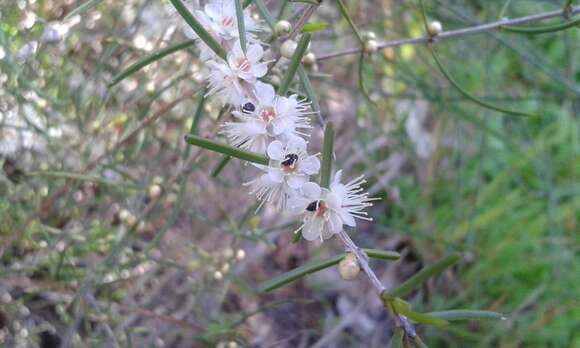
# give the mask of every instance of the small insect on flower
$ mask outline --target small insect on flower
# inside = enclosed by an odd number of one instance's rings
[[[265,153],[268,142],[275,138],[284,142],[296,137],[307,136],[305,130],[311,128],[307,110],[308,104],[303,101],[298,101],[296,94],[289,97],[277,96],[272,86],[258,81],[254,86],[256,100],[242,102],[241,110],[231,112],[238,122],[226,122],[221,131],[229,138],[232,145],[256,152]]]
[[[229,0],[213,0],[205,5],[203,11],[199,10],[193,12],[193,15],[202,25],[222,46],[228,50],[232,48],[239,37],[239,33],[235,5],[234,1]],[[200,59],[204,61],[217,58],[216,54],[209,48],[187,24],[183,30],[187,37],[198,41],[198,46],[201,50]],[[248,42],[253,43],[258,42],[255,33],[260,31],[261,29],[257,23],[250,15],[249,10],[244,11],[244,25],[246,32],[246,38]]]
[[[306,142],[301,138],[292,138],[285,146],[282,142],[276,140],[270,143],[266,152],[270,158],[270,163],[268,167],[259,167],[266,172],[258,178],[248,183],[252,188],[251,194],[256,194],[258,199],[267,202],[274,201],[279,209],[285,209],[286,207],[288,198],[309,181],[310,176],[318,173],[320,169],[320,163],[318,159],[315,155],[308,155],[306,151]]]
[[[369,198],[367,193],[361,193],[363,189],[361,186],[365,181],[362,176],[355,179],[346,184],[340,183],[342,174],[342,171],[338,171],[335,175],[329,189],[322,188],[315,183],[309,182],[304,184],[300,189],[299,194],[291,197],[288,204],[290,210],[295,213],[303,214],[303,224],[296,232],[302,230],[302,234],[305,239],[310,241],[318,239],[324,240],[341,231],[344,225],[355,227],[356,223],[355,218],[366,220],[371,220],[363,210],[372,205],[373,198]]]
[[[246,55],[242,50],[238,40],[227,56],[227,63],[220,60],[208,60],[207,65],[210,69],[207,79],[209,84],[209,89],[206,96],[212,95],[216,95],[222,98],[224,103],[235,105],[240,105],[249,91],[253,90],[253,84],[257,83],[257,79],[265,75],[267,71],[267,63],[259,61],[263,58],[263,50],[261,46],[256,44],[249,44]]]

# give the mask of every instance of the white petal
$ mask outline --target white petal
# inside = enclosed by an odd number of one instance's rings
[[[287,180],[287,182],[288,186],[294,189],[298,189],[308,182],[308,180],[306,176],[298,175],[290,175]]]
[[[329,215],[329,221],[328,219],[329,228],[330,232],[335,233],[341,232],[342,228],[343,222],[339,215],[340,214],[334,213],[336,212],[331,212]]]
[[[298,153],[302,151],[306,150],[307,145],[305,140],[299,137],[292,137],[288,142],[287,147],[286,147],[288,152],[293,153]]]
[[[302,230],[302,234],[305,239],[309,241],[313,241],[319,239],[320,239],[322,227],[324,223],[324,219],[313,217],[306,221]]]
[[[299,167],[301,171],[309,175],[313,175],[318,173],[320,169],[320,162],[316,156],[309,156],[300,160],[299,165]]]
[[[272,128],[272,132],[274,136],[278,136],[285,132],[287,125],[285,118],[276,118],[271,122]]]
[[[280,169],[276,168],[270,168],[268,172],[269,179],[274,183],[282,183],[284,180],[284,175],[282,171]]]
[[[271,106],[274,100],[276,94],[275,93],[274,87],[268,84],[258,81],[255,85],[256,92],[259,103],[263,106]]]
[[[276,140],[270,143],[267,150],[267,153],[270,159],[273,159],[278,161],[282,161],[284,158],[284,146],[280,141]]]
[[[265,75],[266,75],[268,68],[267,69],[267,64],[263,63],[252,63],[254,64],[253,67],[252,72],[255,77],[262,77]]]
[[[329,192],[325,195],[324,199],[332,210],[337,210],[341,209],[341,205],[342,201],[340,197],[333,192]]]
[[[335,174],[334,176],[333,183],[334,184],[339,184],[341,180],[342,174],[342,170],[338,170]]]
[[[256,44],[251,44],[247,49],[247,54],[246,56],[250,62],[255,63],[262,59],[263,55],[263,49],[260,45]]]
[[[306,182],[301,188],[302,192],[306,198],[313,200],[319,199],[321,195],[321,189],[319,185],[313,182]]]
[[[345,224],[351,227],[355,227],[356,226],[356,222],[353,216],[350,214],[344,209],[340,209],[339,212],[341,218],[344,224]]]

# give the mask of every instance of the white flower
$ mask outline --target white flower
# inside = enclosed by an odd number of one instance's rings
[[[193,15],[202,25],[222,46],[228,50],[232,48],[239,37],[239,34],[235,4],[233,0],[214,0],[206,4],[203,11],[199,10],[193,12]],[[247,9],[244,13],[244,23],[247,41],[251,43],[256,42],[255,32],[259,31],[260,29],[255,20],[250,15]],[[209,59],[216,58],[215,53],[200,39],[198,45],[201,51],[200,59],[204,61]],[[184,33],[188,38],[198,40],[198,35],[187,25],[184,29]]]
[[[356,225],[355,218],[372,221],[363,210],[367,207],[372,205],[373,198],[369,198],[367,193],[361,193],[362,189],[360,185],[366,182],[362,175],[346,184],[340,184],[342,171],[338,171],[335,176],[330,186],[330,189],[320,188],[317,184],[310,182],[303,185],[300,194],[292,197],[288,204],[291,211],[303,213],[303,224],[297,231],[302,230],[302,234],[305,239],[310,241],[318,239],[322,240],[330,238],[334,234],[339,233],[342,229],[344,225],[355,227]]]
[[[228,137],[232,144],[255,152],[264,153],[268,142],[272,139],[277,139],[285,142],[300,136],[308,136],[304,131],[311,128],[307,110],[308,104],[303,101],[298,101],[296,94],[289,97],[277,96],[272,86],[258,81],[254,86],[255,98],[246,100],[241,110],[232,112],[239,122],[227,122],[224,126],[223,131]]]
[[[285,145],[281,142],[277,140],[270,143],[267,150],[270,162],[268,167],[259,167],[266,172],[256,179],[246,184],[252,187],[251,193],[256,195],[258,199],[266,202],[275,201],[278,209],[285,209],[289,196],[308,182],[310,176],[318,173],[320,169],[320,163],[318,159],[315,155],[308,155],[306,151],[306,142],[301,138],[294,138]]]
[[[211,60],[206,63],[211,69],[208,76],[209,88],[207,95],[217,95],[223,99],[226,104],[239,105],[242,101],[252,90],[252,85],[257,82],[257,78],[264,76],[267,71],[267,63],[260,62],[263,56],[263,50],[261,46],[256,44],[252,44],[248,45],[247,54],[244,54],[238,41],[227,55],[227,63],[220,60]]]

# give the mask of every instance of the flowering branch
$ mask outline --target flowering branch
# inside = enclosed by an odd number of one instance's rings
[[[553,11],[511,19],[503,19],[489,23],[440,33],[434,41],[432,36],[427,35],[419,38],[409,38],[396,40],[380,43],[376,46],[380,49],[396,47],[408,45],[417,45],[443,41],[449,39],[470,35],[483,33],[495,30],[503,30],[514,31],[510,26],[514,26],[522,24],[535,22],[553,18],[561,17],[570,19],[574,16],[580,13],[580,6],[575,6],[567,9]],[[323,55],[317,57],[317,61],[325,60],[348,55],[360,53],[363,49],[359,47],[344,50]],[[559,28],[561,30],[566,28]]]

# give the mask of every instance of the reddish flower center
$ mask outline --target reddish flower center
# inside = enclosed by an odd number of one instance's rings
[[[238,59],[237,64],[238,69],[244,72],[248,72],[250,70],[251,66],[251,65],[247,58],[243,57],[245,58],[242,58]]]
[[[231,17],[226,17],[222,19],[222,24],[227,27],[227,26],[231,26],[234,22],[234,19]]]
[[[266,107],[268,108],[262,108],[260,112],[260,115],[262,119],[266,122],[269,122],[273,120],[276,116],[275,110],[271,107]]]
[[[291,173],[295,171],[296,170],[296,166],[298,159],[298,155],[294,154],[287,154],[284,159],[285,160],[281,162],[281,166],[284,172],[287,173]]]

